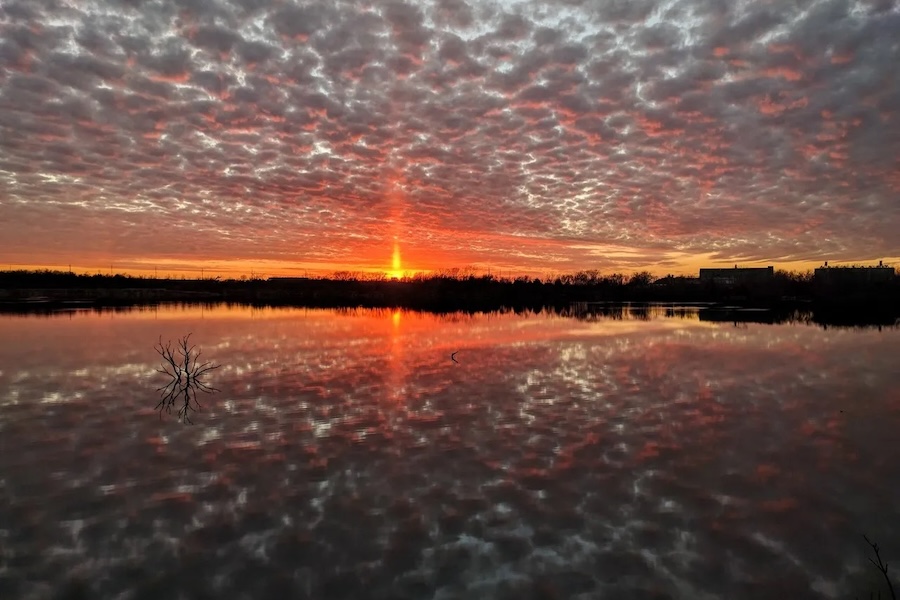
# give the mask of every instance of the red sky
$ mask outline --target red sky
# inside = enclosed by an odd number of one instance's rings
[[[282,275],[336,271],[415,271],[460,268],[540,275],[588,269],[629,272],[646,268],[658,274],[694,272],[698,266],[773,264],[780,268],[809,268],[823,261],[900,263],[900,48],[900,2],[811,0],[776,2],[703,0],[502,2],[452,0],[309,2],[88,0],[71,4],[8,0],[0,4],[0,268],[45,266],[102,272]]]

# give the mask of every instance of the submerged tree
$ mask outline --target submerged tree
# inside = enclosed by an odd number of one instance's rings
[[[162,343],[161,338],[154,348],[163,360],[163,365],[157,371],[168,376],[171,381],[158,389],[162,398],[156,407],[161,415],[164,409],[169,414],[174,405],[180,401],[181,405],[176,414],[183,422],[192,423],[188,415],[190,410],[200,410],[201,406],[197,399],[197,391],[208,393],[220,391],[204,382],[203,378],[212,370],[218,369],[220,365],[200,361],[201,351],[189,343],[190,333],[172,346],[171,342]]]
[[[872,565],[882,574],[886,582],[889,593],[892,600],[896,600],[897,597],[890,578],[888,575],[888,564],[883,561],[881,557],[878,544],[873,542],[864,534],[863,537],[866,542],[872,549],[875,556],[875,560],[867,556],[867,558]],[[870,598],[876,598],[875,594],[870,592]],[[877,597],[879,600],[881,597],[881,593],[879,590]]]

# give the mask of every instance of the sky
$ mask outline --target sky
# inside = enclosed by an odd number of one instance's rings
[[[394,0],[292,2],[288,0],[0,0],[0,268],[47,267],[101,272],[285,275],[321,274],[339,270],[407,273],[458,268],[537,276],[588,270],[690,274],[699,266],[762,265],[801,269],[829,263],[900,262],[900,0],[560,0],[556,1]]]

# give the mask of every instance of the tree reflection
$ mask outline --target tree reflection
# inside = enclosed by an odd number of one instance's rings
[[[178,401],[182,403],[176,414],[183,422],[192,423],[188,415],[191,410],[200,410],[201,406],[197,399],[197,391],[211,393],[219,390],[202,381],[208,373],[220,367],[209,362],[200,362],[201,351],[189,342],[190,334],[178,340],[174,348],[168,340],[164,346],[161,339],[154,348],[163,360],[162,368],[155,369],[160,373],[167,375],[170,379],[168,383],[158,389],[162,397],[156,407],[161,415],[164,409],[168,414]]]

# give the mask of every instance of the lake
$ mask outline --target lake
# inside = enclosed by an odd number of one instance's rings
[[[696,308],[639,311],[580,318],[543,313],[431,314],[384,310],[265,309],[223,305],[0,316],[0,597],[5,598],[494,598],[850,598],[883,588],[862,533],[877,541],[887,562],[900,561],[900,329],[701,321]],[[191,426],[154,409],[163,383],[154,344],[189,334],[208,359],[222,365],[207,380],[221,391],[201,397]]]

